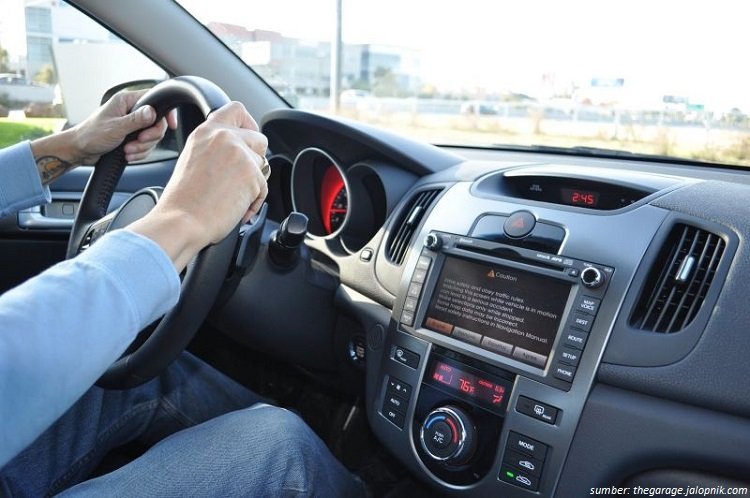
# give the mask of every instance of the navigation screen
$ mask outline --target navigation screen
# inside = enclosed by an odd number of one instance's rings
[[[474,262],[447,256],[425,317],[424,327],[542,369],[546,365],[567,301],[571,285],[565,282],[498,265]]]

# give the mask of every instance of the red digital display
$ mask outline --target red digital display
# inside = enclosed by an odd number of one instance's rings
[[[431,375],[432,379],[438,383],[460,392],[485,404],[495,407],[501,407],[506,396],[506,387],[500,384],[465,371],[454,366],[441,361],[436,361]]]
[[[563,202],[574,205],[580,205],[590,207],[597,207],[599,199],[599,194],[598,192],[575,189],[562,188],[561,191]]]

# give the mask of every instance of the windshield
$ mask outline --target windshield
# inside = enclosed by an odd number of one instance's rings
[[[750,166],[750,71],[743,55],[746,39],[746,18],[744,2],[629,1],[625,2],[573,1],[496,2],[484,0],[465,0],[461,2],[318,0],[297,1],[177,0],[293,105],[301,109],[347,116],[437,144],[499,147],[507,145],[602,148],[712,162]],[[341,20],[340,46],[337,41],[337,18]]]

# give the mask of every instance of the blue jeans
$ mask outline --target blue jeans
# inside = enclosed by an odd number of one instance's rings
[[[289,411],[262,403],[258,396],[191,355],[185,353],[159,377],[139,387],[125,391],[111,391],[93,387],[79,401],[32,444],[0,470],[0,497],[37,497],[59,495],[66,497],[132,497],[337,496],[364,495],[363,485],[332,456],[324,444],[298,416]],[[82,483],[108,451],[132,440],[151,446],[145,454],[114,472]]]

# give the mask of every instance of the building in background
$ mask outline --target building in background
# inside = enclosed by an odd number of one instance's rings
[[[275,88],[280,90],[284,96],[328,96],[330,91],[331,42],[317,41],[286,37],[277,32],[264,30],[250,30],[238,25],[214,22],[208,24],[209,29]],[[419,87],[419,53],[405,48],[366,44],[344,44],[342,58],[342,89],[357,89],[385,96],[410,96],[415,94]]]
[[[21,63],[22,71],[28,81],[41,80],[47,83],[55,83],[56,77],[55,62],[53,52],[53,45],[57,43],[104,43],[112,40],[112,36],[106,29],[95,23],[80,23],[80,14],[75,8],[60,0],[26,0],[24,12],[26,39],[26,58]],[[52,70],[52,81],[42,73]]]

